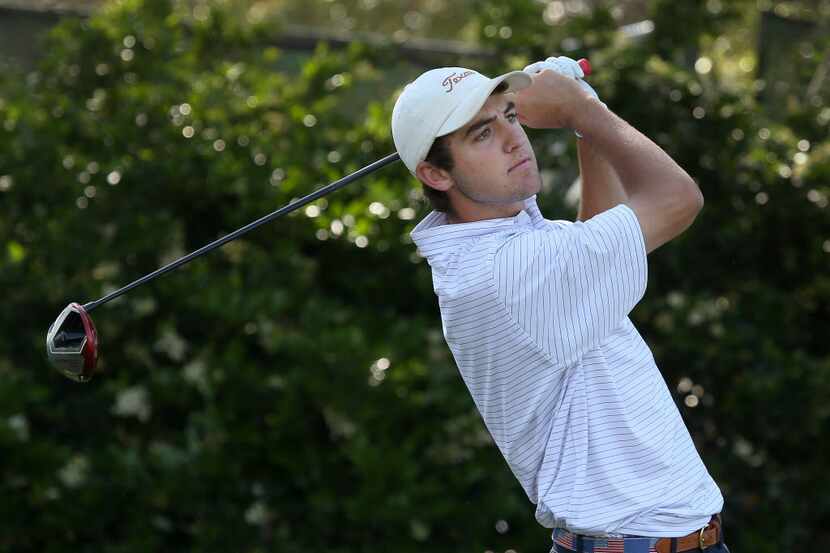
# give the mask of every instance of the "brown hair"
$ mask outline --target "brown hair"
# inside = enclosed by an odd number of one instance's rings
[[[447,136],[436,137],[425,159],[429,163],[437,167],[446,171],[453,171],[454,163],[449,147]],[[427,185],[422,183],[424,194],[429,201],[433,209],[440,212],[451,212],[451,206],[446,192],[435,189]]]

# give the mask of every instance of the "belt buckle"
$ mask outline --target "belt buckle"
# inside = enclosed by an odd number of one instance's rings
[[[699,546],[701,550],[703,550],[708,547],[715,544],[711,544],[707,545],[705,543],[704,531],[709,527],[709,524],[707,524],[702,528],[700,529],[699,534]]]

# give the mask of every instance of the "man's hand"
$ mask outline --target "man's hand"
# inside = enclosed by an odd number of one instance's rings
[[[577,80],[579,83],[589,94],[598,99],[599,97],[595,90],[584,80],[585,74],[579,62],[571,58],[563,56],[557,57],[550,57],[545,60],[536,62],[525,67],[523,71],[532,76],[547,69],[551,70],[562,75],[571,77]]]
[[[531,86],[516,92],[516,103],[519,120],[522,124],[532,128],[568,128],[575,129],[578,121],[579,114],[592,103],[599,103],[597,99],[586,91],[573,77],[563,75],[548,69],[531,76],[533,82]]]

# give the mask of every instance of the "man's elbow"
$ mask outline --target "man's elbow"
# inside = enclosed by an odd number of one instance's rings
[[[693,223],[697,216],[704,206],[704,197],[697,183],[689,177],[684,188],[685,188],[683,206],[683,211],[686,217],[687,223],[684,227],[684,230]]]

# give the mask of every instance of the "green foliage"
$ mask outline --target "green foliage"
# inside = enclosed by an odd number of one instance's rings
[[[7,340],[0,342],[0,452],[3,462],[0,549],[18,551],[421,551],[544,550],[550,539],[483,428],[443,341],[428,268],[415,253],[407,234],[427,209],[404,166],[389,167],[94,312],[102,342],[104,374],[84,387],[63,380],[47,367],[43,347],[46,326],[68,301],[89,301],[394,150],[388,127],[393,91],[420,69],[397,63],[394,49],[356,44],[344,52],[320,46],[295,73],[285,71],[285,54],[268,45],[268,23],[252,24],[216,4],[188,10],[172,0],[116,2],[90,21],[66,21],[50,35],[49,55],[34,74],[0,74],[0,282],[8,292],[0,323]],[[767,107],[757,102],[754,80],[715,69],[697,73],[688,63],[755,5],[721,2],[726,14],[683,4],[685,26],[669,24],[674,3],[654,2],[655,34],[639,42],[620,40],[610,10],[598,9],[549,26],[538,2],[477,2],[463,27],[499,54],[484,70],[494,73],[561,51],[594,61],[593,83],[609,106],[663,146],[700,182],[707,205],[690,232],[651,256],[649,292],[633,316],[651,346],[710,471],[725,491],[727,537],[736,550],[806,549],[830,510],[818,491],[826,487],[829,361],[827,349],[830,149],[826,146],[829,116],[815,103]],[[533,135],[547,184],[542,209],[552,219],[574,213],[564,193],[576,173],[572,135],[566,131]],[[494,526],[502,518],[510,524],[503,535]]]

